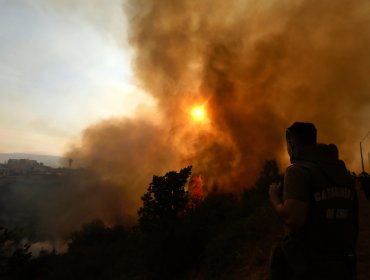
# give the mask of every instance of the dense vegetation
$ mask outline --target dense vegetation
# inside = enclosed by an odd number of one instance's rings
[[[64,254],[57,254],[53,252],[45,252],[32,259],[26,245],[15,250],[6,252],[6,248],[20,243],[4,230],[0,240],[0,279],[238,279],[254,274],[259,279],[265,279],[270,247],[280,231],[279,223],[268,201],[267,189],[270,183],[279,179],[279,171],[274,161],[267,161],[255,186],[247,188],[240,194],[220,193],[210,193],[195,207],[190,207],[185,186],[191,174],[191,167],[184,168],[178,172],[172,171],[162,176],[155,176],[142,198],[143,206],[138,210],[139,218],[138,227],[126,228],[121,225],[108,227],[99,220],[94,220],[71,235],[68,251]]]

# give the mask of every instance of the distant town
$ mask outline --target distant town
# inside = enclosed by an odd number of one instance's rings
[[[69,160],[69,164],[68,168],[61,168],[63,167],[56,168],[45,165],[43,162],[39,162],[35,160],[31,159],[8,159],[6,163],[0,164],[0,177],[12,176],[29,175],[40,174],[47,175],[45,174],[64,175],[69,174],[71,170],[72,160]]]

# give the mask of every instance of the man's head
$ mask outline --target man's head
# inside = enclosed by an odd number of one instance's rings
[[[308,146],[313,146],[317,144],[317,135],[316,128],[313,123],[298,122],[294,122],[290,127],[286,129],[286,136],[287,146],[288,152],[292,162],[294,161],[295,155],[299,147]]]

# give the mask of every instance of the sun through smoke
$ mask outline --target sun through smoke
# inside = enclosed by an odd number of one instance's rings
[[[204,105],[195,105],[191,110],[191,115],[194,121],[202,122],[206,120],[207,118],[207,113],[205,108]]]

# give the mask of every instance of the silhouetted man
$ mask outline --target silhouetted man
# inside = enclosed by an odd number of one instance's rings
[[[279,216],[283,220],[285,228],[285,237],[281,242],[280,247],[283,262],[279,261],[279,277],[284,280],[297,279],[301,280],[310,279],[340,280],[355,279],[355,266],[354,251],[357,238],[357,198],[353,178],[346,168],[344,162],[338,159],[338,150],[335,145],[316,144],[316,127],[311,123],[304,123],[296,122],[286,130],[287,149],[292,165],[287,168],[284,178],[283,191],[281,184],[271,184],[269,191],[270,199],[272,204]],[[271,279],[277,279],[273,272]],[[282,199],[279,197],[282,190]]]
[[[364,172],[362,172],[358,178],[358,179],[360,186],[361,190],[363,191],[365,195],[367,200],[369,200],[370,198],[370,175],[368,173]]]

